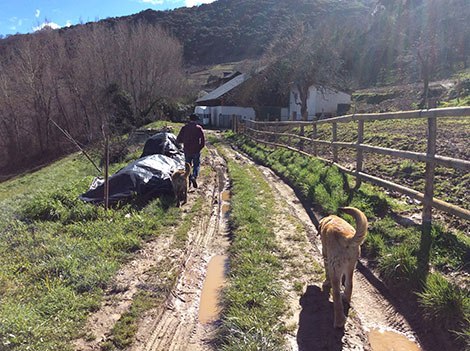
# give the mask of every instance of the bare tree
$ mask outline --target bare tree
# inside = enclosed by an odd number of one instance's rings
[[[127,128],[147,117],[161,99],[178,100],[187,90],[182,68],[182,46],[159,27],[140,24],[134,25],[123,22],[114,26],[103,23],[82,26],[64,33],[46,28],[37,33],[20,37],[15,44],[5,49],[0,59],[0,153],[1,157],[0,167],[5,166],[7,159],[25,163],[33,158],[37,160],[67,152],[69,141],[55,128],[55,122],[80,143],[90,143],[101,137],[101,125],[124,122]]]
[[[262,65],[266,65],[269,79],[283,83],[275,85],[285,88],[294,89],[296,96],[296,101],[300,106],[302,120],[308,120],[308,101],[310,89],[313,85],[318,90],[322,91],[327,88],[332,89],[344,86],[344,75],[342,69],[343,62],[337,49],[334,45],[334,28],[326,24],[320,25],[315,29],[306,24],[300,23],[287,41],[285,38],[274,43],[271,49],[261,62]]]

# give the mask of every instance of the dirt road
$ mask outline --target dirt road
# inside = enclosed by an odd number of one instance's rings
[[[276,234],[282,251],[280,255],[285,268],[285,273],[282,278],[290,309],[284,318],[289,331],[288,342],[289,350],[375,350],[397,350],[391,346],[403,345],[400,350],[419,350],[416,333],[396,306],[396,302],[391,302],[384,287],[364,265],[360,264],[355,276],[352,304],[344,331],[332,329],[333,310],[331,298],[321,290],[323,275],[323,264],[321,256],[321,246],[314,224],[318,219],[312,211],[307,211],[293,190],[274,174],[270,169],[256,165],[270,186],[276,200]],[[212,257],[225,255],[230,244],[227,219],[229,182],[226,162],[214,147],[208,146],[210,155],[207,159],[214,172],[199,189],[190,193],[190,198],[203,197],[209,211],[193,222],[184,251],[174,264],[181,262],[181,271],[176,287],[164,305],[148,312],[140,321],[138,332],[130,350],[141,351],[187,350],[202,351],[216,350],[213,342],[218,322],[200,323],[200,302],[208,265]],[[142,254],[119,274],[116,285],[126,285],[121,294],[105,300],[102,309],[89,318],[89,327],[97,337],[92,341],[82,341],[76,343],[76,350],[98,350],[115,322],[129,305],[133,294],[141,284],[145,284],[152,267],[162,262],[168,254],[171,240],[167,237],[150,244]],[[224,146],[224,155],[240,164],[255,165],[251,160],[228,146]],[[127,280],[119,283],[119,276],[127,276]]]

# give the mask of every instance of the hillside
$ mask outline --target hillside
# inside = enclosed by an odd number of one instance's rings
[[[317,24],[318,20],[327,16],[342,17],[355,16],[359,15],[366,16],[372,9],[370,0],[344,2],[336,0],[292,0],[288,2],[277,0],[218,0],[213,3],[190,8],[181,8],[171,11],[159,11],[147,10],[132,16],[109,20],[110,22],[122,20],[141,21],[161,24],[177,37],[184,44],[184,55],[187,63],[196,64],[208,64],[239,60],[249,58],[259,58],[269,47],[274,39],[288,37],[295,28],[297,23],[306,22],[313,26]]]
[[[74,148],[51,121],[67,129],[77,141],[86,146],[100,140],[102,122],[109,122],[111,131],[124,132],[154,120],[180,120],[187,112],[210,75],[219,74],[229,67],[247,71],[249,65],[234,67],[233,62],[253,62],[283,54],[282,45],[304,38],[301,33],[311,31],[314,47],[317,36],[338,58],[350,89],[367,93],[372,89],[448,79],[467,69],[470,55],[470,28],[466,24],[470,14],[470,8],[465,0],[398,0],[357,0],[353,1],[327,0],[219,0],[210,4],[167,11],[146,10],[137,14],[54,30],[45,30],[32,34],[11,36],[0,41],[0,173],[9,174],[59,157]],[[367,106],[359,106],[366,111],[420,108],[423,100],[418,84],[411,94],[403,91],[398,95],[405,97],[396,104],[389,102],[391,94],[379,98],[380,102],[367,98]],[[469,100],[460,99],[469,89],[455,89],[451,86],[431,97],[443,101],[458,99],[457,105]],[[289,85],[289,77],[278,80],[278,86],[285,88]]]
[[[466,1],[458,0],[445,1],[441,0],[402,0],[398,1],[378,0],[359,0],[346,2],[337,0],[293,0],[288,2],[277,0],[219,0],[211,4],[162,12],[149,10],[131,16],[106,20],[110,23],[123,20],[162,24],[183,43],[186,64],[212,64],[258,58],[266,52],[274,40],[289,40],[299,23],[307,23],[311,28],[326,22],[337,27],[338,36],[331,39],[331,44],[341,52],[347,68],[352,74],[354,85],[364,87],[406,83],[421,79],[422,68],[426,65],[429,79],[442,79],[468,66],[468,57],[470,53],[470,32],[466,19],[470,17],[470,9]],[[342,39],[340,34],[345,35],[347,40]]]

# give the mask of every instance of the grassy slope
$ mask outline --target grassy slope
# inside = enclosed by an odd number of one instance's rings
[[[70,349],[69,341],[78,336],[82,324],[88,313],[98,308],[103,289],[121,264],[150,238],[157,236],[168,226],[174,226],[180,215],[180,210],[169,206],[162,200],[155,200],[142,207],[131,204],[105,212],[101,207],[85,204],[77,200],[77,196],[86,190],[96,172],[93,166],[82,155],[74,154],[36,172],[0,183],[0,231],[1,235],[0,248],[0,350],[55,350]],[[112,165],[111,174],[138,157],[141,151],[136,151],[119,164]],[[180,233],[177,242],[185,239],[184,233]],[[158,301],[159,296],[150,296],[152,302]]]

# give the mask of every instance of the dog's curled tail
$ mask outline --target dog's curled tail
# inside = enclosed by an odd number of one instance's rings
[[[187,161],[185,164],[185,172],[184,176],[187,177],[189,176],[191,170],[191,166]]]
[[[353,217],[356,223],[356,232],[353,238],[351,238],[351,242],[355,244],[360,245],[364,242],[367,232],[368,222],[367,218],[362,211],[356,208],[352,207],[340,207],[339,210]]]

